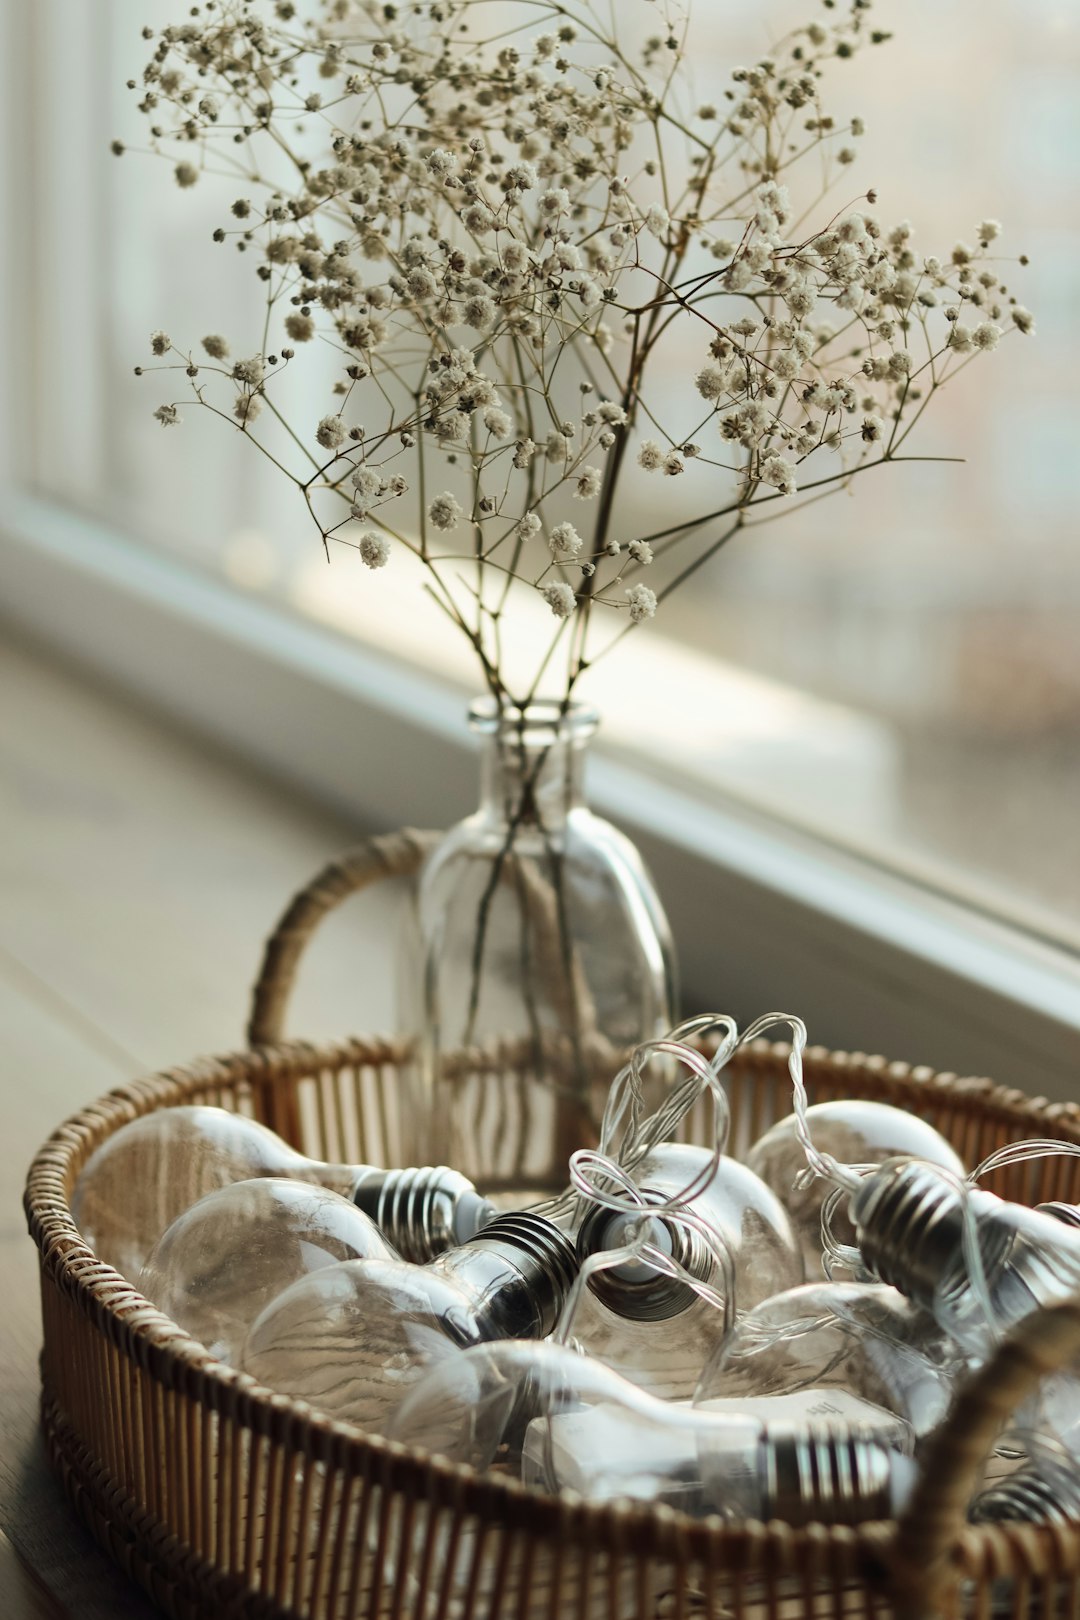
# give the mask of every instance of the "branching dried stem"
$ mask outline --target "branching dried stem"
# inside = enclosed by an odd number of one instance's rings
[[[712,107],[691,107],[687,86],[688,14],[673,1],[650,8],[651,37],[631,39],[637,18],[579,0],[418,0],[392,7],[370,0],[213,0],[158,36],[139,91],[153,153],[167,156],[182,189],[217,173],[245,186],[215,238],[242,251],[260,279],[260,352],[232,362],[225,337],[205,339],[206,360],[154,333],[155,369],[182,369],[196,403],[233,422],[297,487],[324,546],[349,545],[374,569],[402,545],[423,563],[432,595],[473,647],[485,684],[501,703],[524,703],[564,656],[564,699],[600,654],[641,623],[732,536],[896,456],[938,389],[978,350],[994,348],[1005,324],[1029,332],[1032,318],[1009,296],[989,251],[1000,229],[992,220],[940,259],[915,253],[909,226],[881,227],[867,191],[808,224],[837,178],[848,175],[861,122],[833,118],[821,104],[826,65],[883,41],[861,0],[837,20],[795,29],[766,59],[731,74]],[[636,533],[632,480],[680,476],[693,460],[731,493],[659,531]],[[301,345],[329,348],[341,364],[332,399],[319,423],[298,421],[287,400]],[[511,669],[504,627],[520,595],[541,596],[560,622],[534,670]],[[657,385],[672,378],[671,340],[698,328],[703,346],[681,410],[657,406]],[[809,203],[791,204],[788,188],[820,160]],[[806,479],[809,457],[839,456],[840,470]],[[180,419],[176,400],[156,411],[167,426]],[[268,440],[257,423],[264,406],[273,428]]]

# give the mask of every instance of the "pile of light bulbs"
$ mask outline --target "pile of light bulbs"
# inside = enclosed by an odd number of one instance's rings
[[[73,1214],[90,1247],[218,1359],[330,1416],[471,1465],[598,1501],[627,1496],[730,1519],[849,1522],[894,1515],[909,1495],[920,1445],[946,1418],[958,1382],[990,1354],[1003,1333],[1030,1312],[1080,1291],[1080,1211],[1063,1204],[1028,1210],[980,1189],[978,1178],[1003,1161],[1069,1149],[1058,1143],[1014,1144],[969,1175],[949,1143],[922,1119],[889,1105],[852,1098],[809,1105],[801,1071],[806,1032],[799,1020],[770,1014],[740,1034],[729,1017],[701,1017],[638,1049],[611,1087],[598,1144],[571,1155],[566,1193],[541,1206],[500,1212],[455,1170],[324,1164],[299,1155],[257,1121],[208,1106],[155,1111],[116,1132],[90,1158],[74,1191]],[[1049,1518],[1080,1509],[1080,1370],[1048,1381],[1002,1449],[1013,1470],[975,1499],[973,1519]],[[789,1025],[793,1113],[763,1134],[740,1163],[726,1152],[730,1116],[720,1075],[734,1050],[778,1023]],[[691,1107],[712,1105],[712,1147],[678,1140]],[[646,1113],[645,1074],[650,1064],[664,1074],[663,1101]],[[720,1037],[710,1060],[688,1039],[708,1029]]]

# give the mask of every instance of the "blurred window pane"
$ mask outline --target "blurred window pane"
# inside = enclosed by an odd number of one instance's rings
[[[1080,348],[1080,17],[1072,0],[880,0],[873,17],[897,37],[833,74],[832,101],[868,124],[852,191],[874,185],[883,223],[911,218],[923,251],[946,251],[988,215],[1004,221],[1003,253],[1031,255],[1015,289],[1039,321],[1037,338],[1011,336],[998,355],[965,372],[932,405],[917,449],[965,458],[964,465],[907,465],[867,472],[850,490],[737,540],[609,671],[598,694],[619,745],[655,757],[663,769],[760,802],[1072,944],[1080,940],[1080,404],[1072,371]],[[189,409],[182,434],[163,433],[150,418],[161,380],[131,378],[157,326],[196,342],[206,330],[260,335],[251,276],[209,238],[238,187],[209,181],[182,195],[164,165],[130,152],[118,163],[106,151],[113,134],[138,143],[140,124],[123,81],[140,75],[147,51],[138,28],[181,19],[184,7],[148,0],[135,15],[125,0],[95,6],[94,63],[51,61],[39,119],[57,121],[65,73],[101,75],[95,105],[92,215],[100,304],[92,329],[67,329],[55,308],[37,353],[77,368],[94,420],[74,433],[70,455],[39,431],[38,486],[254,590],[271,591],[334,626],[469,676],[451,639],[404,566],[373,577],[341,560],[327,570],[298,496],[226,429]],[[772,35],[815,9],[749,0],[697,1],[697,89],[710,100],[723,88],[709,73],[761,54]],[[643,480],[633,496],[667,523],[684,481]],[[58,255],[71,220],[60,214],[39,236]],[[80,264],[69,243],[66,261],[45,266],[59,290]],[[63,55],[63,5],[39,7]],[[36,404],[42,429],[53,404],[45,387]],[[43,152],[42,168],[65,161],[61,147]],[[312,378],[312,420],[326,407]]]

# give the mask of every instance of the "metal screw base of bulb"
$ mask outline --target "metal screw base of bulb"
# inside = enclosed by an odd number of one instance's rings
[[[456,1207],[464,1194],[475,1196],[474,1184],[458,1171],[442,1166],[438,1167],[412,1167],[364,1173],[353,1190],[353,1201],[376,1223],[405,1260],[422,1265],[459,1242],[455,1226]]]
[[[507,1212],[496,1218],[469,1240],[469,1246],[479,1245],[497,1249],[516,1260],[525,1255],[535,1265],[540,1275],[560,1298],[565,1296],[577,1276],[578,1260],[573,1243],[559,1228],[543,1217],[529,1212]]]
[[[579,1269],[573,1244],[559,1228],[540,1214],[528,1211],[506,1213],[491,1221],[464,1244],[452,1251],[441,1263],[452,1266],[455,1275],[481,1293],[487,1302],[480,1314],[482,1336],[490,1338],[542,1338],[552,1331]]]
[[[784,1430],[775,1424],[760,1442],[759,1467],[762,1490],[763,1519],[775,1518],[797,1527],[809,1523],[854,1524],[893,1516],[892,1454],[880,1442],[859,1432],[840,1432],[816,1423]]]
[[[1051,1483],[1032,1469],[1025,1468],[985,1490],[974,1500],[969,1513],[970,1522],[979,1524],[1014,1521],[1052,1525],[1066,1525],[1080,1517],[1080,1479],[1074,1483],[1058,1476]]]
[[[980,1204],[988,1196],[973,1188],[965,1194],[933,1168],[916,1160],[890,1163],[868,1177],[851,1201],[862,1257],[878,1280],[892,1285],[923,1306],[931,1306],[935,1298],[963,1281],[964,1196],[970,1200],[974,1217],[978,1219]],[[1001,1254],[989,1253],[983,1242],[983,1263],[989,1270],[1007,1249],[1009,1237],[998,1234],[995,1242]]]

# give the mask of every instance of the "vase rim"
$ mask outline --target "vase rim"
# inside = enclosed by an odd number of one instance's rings
[[[485,696],[470,703],[468,714],[470,729],[481,735],[523,736],[529,740],[573,738],[578,739],[592,735],[600,724],[599,712],[591,705],[573,699],[568,705],[565,700],[553,698],[536,698],[524,706],[500,702],[492,696]]]

